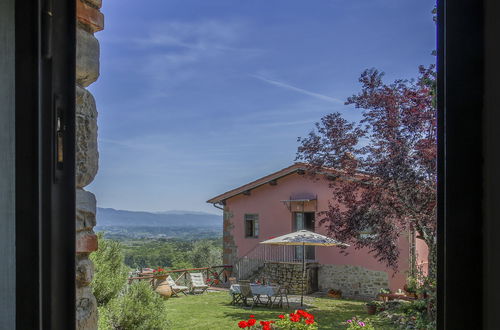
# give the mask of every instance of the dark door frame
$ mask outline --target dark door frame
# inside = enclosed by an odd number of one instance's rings
[[[15,1],[15,50],[16,58],[15,73],[16,77],[15,90],[16,113],[15,117],[16,145],[16,329],[75,329],[75,88],[75,40],[76,0],[41,0],[36,1]]]

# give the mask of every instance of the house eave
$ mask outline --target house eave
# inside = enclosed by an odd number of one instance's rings
[[[222,194],[208,200],[207,203],[218,204],[228,199],[243,193],[248,192],[263,185],[271,183],[275,185],[278,179],[282,178],[295,173],[299,171],[306,171],[306,164],[294,164],[294,165],[252,182],[234,189]]]

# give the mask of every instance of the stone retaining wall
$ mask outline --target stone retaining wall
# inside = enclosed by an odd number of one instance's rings
[[[76,0],[78,21],[76,35],[77,46],[76,53],[76,209],[76,326],[77,330],[90,329],[97,329],[97,303],[90,286],[93,275],[93,266],[89,258],[89,254],[97,249],[97,238],[93,230],[96,223],[96,200],[94,195],[83,188],[93,181],[98,169],[97,128],[97,110],[94,98],[90,92],[85,88],[97,80],[99,73],[99,44],[93,33],[103,29],[103,15],[99,10],[101,6],[101,0]]]
[[[331,288],[342,290],[343,296],[350,297],[357,297],[362,296],[370,298],[374,298],[378,294],[380,289],[389,287],[389,281],[387,272],[370,270],[361,266],[343,265],[320,265],[318,271],[319,290],[325,291]]]
[[[304,283],[305,292],[310,294],[313,290],[311,283],[312,278],[318,265],[315,263],[310,263],[306,264],[306,276],[303,281],[303,270],[301,263],[277,263],[266,262],[258,277],[264,277],[282,286],[288,287],[291,291],[288,293],[296,294],[300,294],[302,289],[302,283]]]

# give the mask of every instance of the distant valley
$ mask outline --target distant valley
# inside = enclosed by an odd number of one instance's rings
[[[120,240],[133,239],[169,239],[176,238],[181,239],[204,238],[212,238],[222,236],[222,215],[201,212],[183,211],[150,212],[138,211],[118,210],[111,208],[97,208],[97,225],[94,230],[104,232],[106,237]]]

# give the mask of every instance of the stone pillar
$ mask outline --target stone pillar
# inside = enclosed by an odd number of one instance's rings
[[[83,188],[93,181],[98,169],[97,130],[97,111],[94,96],[85,88],[96,81],[99,75],[99,43],[93,34],[103,29],[103,15],[99,10],[101,6],[101,0],[76,0],[78,21],[76,35],[77,46],[76,53],[76,280],[76,329],[97,329],[97,305],[90,286],[93,274],[93,266],[89,258],[89,254],[97,249],[97,238],[93,230],[96,223],[96,200],[94,195]]]
[[[234,229],[234,225],[231,220],[233,216],[232,212],[229,210],[228,206],[224,206],[223,217],[223,265],[234,265],[237,259],[237,248],[232,231]]]

